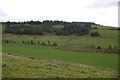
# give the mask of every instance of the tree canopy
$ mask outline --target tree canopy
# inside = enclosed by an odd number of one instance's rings
[[[4,32],[16,34],[20,34],[23,35],[21,34],[32,35],[42,35],[51,33],[55,33],[57,35],[61,35],[66,36],[74,34],[79,35],[81,36],[86,35],[88,34],[91,28],[91,25],[95,25],[95,23],[89,22],[69,22],[54,20],[56,21],[48,20],[44,20],[43,22],[37,21],[28,21],[24,22],[26,21],[20,22],[12,22],[8,21],[3,23],[5,26],[5,30]],[[53,25],[62,25],[65,27],[58,29],[54,30],[56,29],[54,29]]]

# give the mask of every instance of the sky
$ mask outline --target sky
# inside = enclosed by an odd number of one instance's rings
[[[71,21],[88,22],[96,22],[94,23],[108,26],[112,26],[117,27],[118,25],[118,4],[119,0],[0,0],[0,21],[28,21],[33,20],[37,21],[37,20],[41,21],[46,20],[59,20],[73,22]]]

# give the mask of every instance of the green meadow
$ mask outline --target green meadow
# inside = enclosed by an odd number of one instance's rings
[[[61,47],[65,48],[67,46],[71,47],[71,48],[76,45],[83,46],[92,46],[90,45],[97,46],[101,46],[102,49],[107,49],[109,45],[114,46],[118,46],[118,31],[120,30],[114,30],[108,27],[97,27],[99,28],[91,31],[97,31],[102,35],[99,37],[91,37],[89,33],[89,35],[81,36],[73,36],[75,35],[67,36],[58,36],[52,35],[50,34],[41,36],[39,35],[17,35],[13,34],[3,33],[3,40],[12,40],[17,42],[15,43],[5,43],[3,42],[2,50],[3,52],[3,61],[6,65],[10,64],[9,60],[6,60],[10,58],[10,56],[8,57],[7,58],[6,54],[9,55],[21,57],[28,58],[32,59],[32,61],[36,60],[40,61],[45,60],[47,60],[46,64],[47,63],[50,61],[54,61],[55,60],[59,62],[60,60],[64,64],[69,63],[67,64],[73,65],[71,64],[79,65],[79,64],[88,66],[95,67],[96,71],[97,71],[98,68],[98,71],[102,69],[107,70],[109,71],[107,72],[113,75],[115,74],[110,72],[112,71],[115,72],[116,75],[118,71],[118,54],[111,53],[113,54],[100,52],[93,51],[95,52],[72,51],[65,49],[61,49]],[[91,77],[89,76],[82,75],[78,76],[76,72],[75,71],[75,75],[73,74],[72,76],[72,71],[70,76],[69,76],[63,71],[64,74],[62,76],[62,73],[57,75],[54,74],[50,76],[48,76],[50,73],[44,73],[44,71],[43,71],[39,74],[39,72],[33,73],[36,74],[38,78],[40,74],[42,78],[44,74],[46,74],[46,76],[51,77],[55,77],[59,75],[59,77]],[[29,41],[32,40],[35,42],[46,42],[50,41],[50,43],[56,42],[57,44],[58,42],[58,46],[49,46],[41,45],[23,44],[20,42],[25,41]],[[9,77],[13,77],[14,73],[11,76],[10,73],[8,71],[13,71],[10,69],[7,70],[7,68],[2,68],[6,70],[6,73],[4,70],[4,78],[9,73]],[[102,77],[100,76],[107,77],[111,77],[111,75],[105,75],[106,73],[102,72],[104,73],[96,77]],[[20,63],[16,61],[16,63],[13,61],[14,63],[11,64],[22,66],[18,64]],[[25,62],[27,63],[27,61],[24,60],[26,59],[22,59],[21,62]],[[61,24],[60,26],[59,24],[58,28],[62,28]],[[29,72],[32,72],[28,70],[28,76],[30,76]],[[36,65],[38,65],[31,62],[30,62],[31,64]],[[25,67],[24,65],[23,70],[25,70],[26,66]],[[19,72],[22,72],[22,69],[20,69]],[[55,24],[53,27],[57,27]],[[61,71],[61,67],[57,69],[60,69]],[[31,70],[36,70],[32,68]],[[22,75],[20,75],[23,77],[26,77]],[[92,77],[95,77],[95,74],[94,76],[92,75]],[[90,71],[87,72],[91,72],[91,68],[90,70]],[[65,68],[62,69],[66,70]],[[20,77],[19,75],[16,76]],[[14,59],[17,60],[17,58]],[[42,64],[44,64],[43,61]],[[10,65],[11,67],[13,66],[11,65]],[[33,75],[32,75],[33,77],[35,76]],[[52,72],[54,73],[53,70]],[[59,66],[58,64],[57,66]],[[16,71],[15,73],[17,73]],[[89,73],[91,74],[93,73]],[[29,63],[29,60],[28,62]],[[25,66],[25,63],[24,64]]]
[[[18,56],[14,55],[3,54],[3,66],[2,64],[3,68],[2,77],[5,78],[3,77],[12,78],[56,78],[54,79],[63,78],[116,78],[117,76],[117,75],[116,71],[110,70],[110,69],[94,67],[84,65],[80,64],[73,64],[58,60],[52,60],[40,59],[36,59],[25,57]]]
[[[72,63],[75,63],[88,65],[95,66],[99,67],[110,68],[114,70],[118,70],[118,66],[117,68],[118,62],[118,56],[115,54],[104,54],[98,53],[82,52],[78,52],[64,51],[56,49],[52,47],[35,45],[31,45],[15,44],[3,44],[3,52],[8,53],[6,52],[10,53],[23,56],[28,57],[40,59],[45,59],[50,60],[48,59],[55,60],[60,60]]]

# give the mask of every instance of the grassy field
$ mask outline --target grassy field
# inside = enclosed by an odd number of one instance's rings
[[[62,61],[50,60],[42,59],[40,60],[36,59],[32,59],[24,57],[17,56],[13,55],[4,54],[3,57],[3,73],[2,77],[5,78],[5,77],[10,78],[57,78],[55,79],[60,78],[117,78],[117,73],[114,71],[108,69],[100,68],[93,67],[79,64],[72,64],[66,63]]]
[[[118,34],[119,30],[115,30],[117,29],[113,27],[106,27],[98,26],[97,29],[94,30],[94,29],[90,31],[96,31],[100,33],[101,35],[101,37],[107,38],[118,39]]]
[[[26,41],[34,40],[36,43],[37,41],[44,42],[51,41],[52,42],[56,42],[61,45],[74,45],[78,44],[76,45],[90,46],[91,45],[98,46],[98,45],[103,47],[104,48],[108,48],[109,45],[116,46],[114,45],[118,45],[118,39],[116,38],[109,38],[103,37],[105,38],[101,37],[92,37],[92,38],[89,36],[80,37],[78,36],[54,36],[50,35],[42,36],[36,36],[36,38],[34,39],[35,36],[30,36],[26,35],[20,36],[22,35],[14,35],[8,34],[4,36],[3,35],[3,39],[8,40],[14,40],[20,42],[23,40]]]
[[[3,39],[6,40],[14,40],[18,42],[24,41],[28,41],[32,40],[36,42],[38,41],[43,42],[51,41],[52,42],[56,42],[60,45],[65,46],[69,45],[67,46],[74,45],[89,46],[93,45],[94,46],[101,46],[103,48],[108,48],[109,45],[114,46],[118,46],[118,31],[120,30],[111,30],[115,28],[108,27],[104,27],[100,26],[102,27],[98,27],[98,29],[92,29],[90,33],[96,31],[100,33],[101,37],[91,37],[90,34],[86,36],[63,36],[47,35],[42,36],[36,35],[31,35],[33,36],[27,35],[21,35],[23,36],[19,35],[8,34],[4,33],[3,35]],[[55,25],[52,27],[59,28],[64,27],[61,25]]]
[[[4,71],[5,70],[3,74],[5,76],[9,75],[9,77],[13,77],[14,75],[14,73],[10,75],[10,73],[12,70],[13,65],[17,65],[13,68],[16,69],[16,66],[20,66],[22,62],[24,66],[19,70],[16,72],[15,70],[16,77],[21,77],[19,76],[26,77],[22,75],[26,75],[29,77],[32,75],[33,77],[38,77],[38,75],[41,75],[41,77],[45,77],[45,76],[49,77],[90,77],[91,74],[92,76],[93,77],[109,77],[114,77],[115,74],[116,76],[118,69],[118,54],[113,54],[98,52],[77,52],[73,51],[65,50],[60,49],[61,45],[64,49],[65,47],[63,46],[68,46],[72,48],[74,45],[87,46],[92,46],[90,45],[96,46],[100,46],[103,48],[108,48],[109,45],[114,46],[118,46],[118,30],[113,30],[108,27],[97,27],[99,28],[91,31],[98,31],[101,35],[101,37],[91,37],[90,35],[84,36],[64,36],[46,35],[42,36],[36,35],[16,35],[3,33],[3,40],[12,40],[17,42],[16,44],[14,43],[3,43],[3,60],[6,65],[8,65],[11,63],[11,64],[8,69],[3,67]],[[79,65],[79,64],[84,65],[93,66],[97,70],[99,75],[96,75],[96,74],[93,76],[92,70],[90,69],[89,74],[90,75],[86,74],[77,75],[81,73],[74,72],[71,69],[71,75],[68,75],[67,73],[63,72],[66,71],[66,68],[65,70],[64,65],[57,69],[60,69],[61,73],[59,73],[55,75],[55,71],[54,67],[50,67],[53,68],[53,72],[51,69],[51,71],[53,74],[50,75],[50,73],[48,72],[48,74],[43,72],[39,73],[35,70],[37,69],[29,69],[25,63],[28,63],[32,65],[33,68],[35,64],[36,66],[37,64],[38,63],[33,63],[28,60],[27,60],[22,57],[34,59],[43,63],[45,62],[40,60],[52,61],[54,60],[58,61],[62,61],[62,63],[66,65],[66,63],[70,64],[71,66],[72,64]],[[49,41],[52,42],[50,43],[57,42],[59,45],[55,47],[53,46],[34,45],[28,44],[21,44],[21,41],[29,41],[32,40],[35,42],[39,41],[40,42],[45,42]],[[19,58],[14,58],[13,60],[17,61],[16,62],[12,61],[13,63],[9,62],[9,60],[15,56],[13,55],[17,55]],[[26,74],[17,75],[20,71],[30,70],[27,72],[24,73]],[[15,63],[19,60],[20,59],[20,64]],[[12,54],[12,56],[6,55],[6,53],[11,54]],[[59,24],[58,28],[62,28],[61,24],[60,26]],[[30,75],[29,72],[31,73],[31,71],[34,72],[34,73]],[[47,72],[47,70],[50,71],[47,68],[45,72]],[[42,67],[40,66],[42,65],[38,64],[39,67]],[[101,71],[101,67],[104,70]],[[102,71],[105,71],[103,74],[102,74]],[[57,27],[56,25],[52,27]],[[41,68],[38,68],[38,72],[39,70]],[[62,76],[61,72],[62,73],[64,74]],[[101,72],[100,74],[99,72],[100,70]],[[35,74],[37,75],[35,76],[33,76]],[[49,63],[48,61],[47,63]],[[58,64],[57,66],[59,66]],[[46,75],[44,76],[42,75]],[[50,76],[48,76],[49,74]],[[63,68],[63,71],[62,70]],[[112,75],[114,76],[111,76]]]
[[[117,69],[118,67],[117,68],[118,62],[118,56],[115,54],[104,54],[98,53],[82,52],[78,52],[64,51],[57,49],[56,49],[53,47],[46,46],[32,45],[16,44],[3,44],[3,52],[8,53],[6,52],[11,53],[13,53],[18,55],[22,55],[23,56],[36,58],[41,59],[45,59],[60,60],[72,63],[76,63],[89,65],[101,67],[110,68],[114,70],[119,70]]]

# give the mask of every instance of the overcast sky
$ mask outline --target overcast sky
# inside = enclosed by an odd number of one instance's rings
[[[113,26],[118,26],[118,1],[120,0],[0,0],[0,21],[9,21],[7,20],[14,21],[24,21],[29,20],[27,21],[33,20],[37,20],[41,21],[46,20],[56,20],[71,21],[69,22],[73,21],[90,22],[94,22],[98,24]]]

